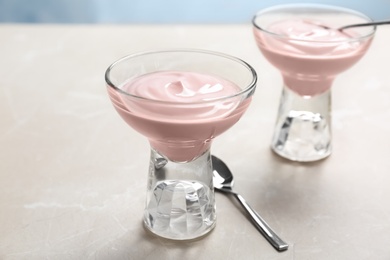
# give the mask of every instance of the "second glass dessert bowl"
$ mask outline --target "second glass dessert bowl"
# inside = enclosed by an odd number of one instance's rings
[[[275,6],[259,11],[253,19],[253,31],[256,42],[264,57],[281,72],[284,84],[271,146],[274,152],[281,156],[290,160],[303,162],[320,160],[331,154],[332,145],[331,130],[331,87],[336,76],[349,68],[363,57],[370,45],[375,33],[375,27],[364,27],[347,29],[342,31],[336,29],[346,25],[373,21],[370,18],[361,13],[348,9],[334,6],[314,4],[290,4]],[[352,92],[354,86],[350,86]]]

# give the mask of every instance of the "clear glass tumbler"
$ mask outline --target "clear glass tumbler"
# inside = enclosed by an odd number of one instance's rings
[[[216,217],[210,147],[213,139],[234,125],[241,117],[249,105],[256,86],[257,77],[253,68],[242,60],[224,54],[200,50],[166,50],[131,55],[118,60],[107,69],[105,76],[109,97],[120,116],[134,129],[148,138],[151,148],[150,163],[147,187],[146,204],[144,212],[144,223],[148,230],[159,236],[176,240],[194,239],[208,233],[215,225]],[[234,86],[226,93],[227,85]],[[204,98],[208,94],[213,95]]]
[[[331,154],[331,86],[336,76],[349,68],[359,60],[366,52],[373,38],[376,27],[364,27],[347,29],[342,31],[337,30],[340,26],[373,21],[363,14],[349,9],[334,6],[314,4],[291,4],[274,6],[260,11],[253,18],[253,31],[256,42],[264,57],[281,72],[284,83],[271,148],[279,155],[292,161],[314,161],[322,159]]]

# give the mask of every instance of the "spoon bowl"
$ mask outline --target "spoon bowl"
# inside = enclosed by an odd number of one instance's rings
[[[283,241],[270,227],[258,213],[246,202],[242,196],[232,190],[234,181],[233,174],[225,163],[220,159],[213,155],[212,156],[213,176],[213,180],[214,188],[218,191],[230,194],[234,196],[240,203],[247,212],[256,227],[260,232],[277,251],[284,251],[288,249],[288,244]]]

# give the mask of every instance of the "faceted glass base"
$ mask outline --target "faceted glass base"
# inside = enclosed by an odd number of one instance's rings
[[[172,162],[164,158],[152,149],[147,198],[144,216],[144,222],[146,227],[152,232],[162,237],[178,240],[184,240],[193,239],[202,236],[207,233],[214,227],[216,219],[214,192],[212,184],[212,175],[209,151],[192,162],[184,163],[180,163]]]
[[[320,95],[312,96],[301,96],[284,87],[280,104],[279,111],[272,142],[272,148],[274,152],[283,157],[293,161],[297,161],[306,162],[319,160],[331,155],[331,132],[330,101],[331,97],[330,90]]]
[[[294,161],[314,161],[322,159],[331,154],[331,139],[329,122],[319,114],[315,114],[307,111],[291,111],[280,123],[279,131],[275,133],[272,145],[272,149],[281,156]]]

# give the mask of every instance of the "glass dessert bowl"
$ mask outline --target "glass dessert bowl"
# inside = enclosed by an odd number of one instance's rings
[[[375,33],[376,27],[364,27],[347,29],[342,31],[336,29],[345,25],[372,21],[369,17],[353,10],[334,6],[314,4],[291,4],[275,6],[259,11],[252,20],[254,37],[261,52],[268,61],[281,72],[284,84],[271,146],[274,152],[283,157],[295,161],[315,161],[325,158],[331,154],[331,89],[335,77],[352,66],[362,58],[368,49]]]
[[[116,110],[126,123],[141,134],[148,138],[151,150],[144,221],[145,226],[156,235],[170,239],[181,240],[194,239],[207,233],[214,227],[216,219],[210,148],[213,139],[234,125],[244,113],[249,105],[256,86],[257,76],[252,67],[240,59],[220,53],[200,50],[167,50],[136,54],[124,57],[111,65],[106,72],[106,80],[109,96]]]

